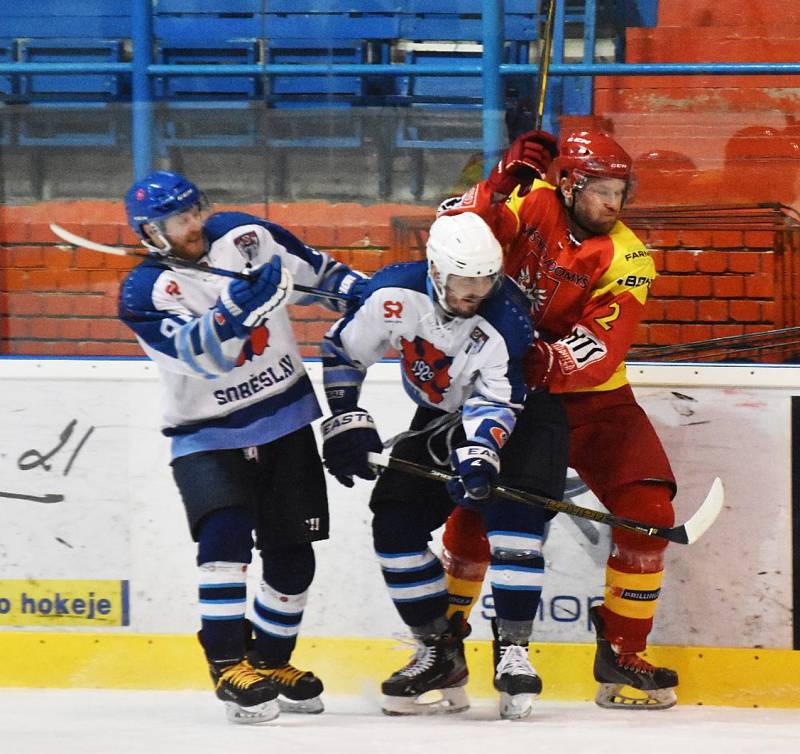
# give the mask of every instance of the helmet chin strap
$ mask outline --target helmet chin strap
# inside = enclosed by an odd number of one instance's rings
[[[161,246],[155,244],[147,235],[143,230],[141,237],[142,245],[146,247],[150,253],[165,257],[175,256],[179,256],[174,253],[172,244],[157,222],[152,222],[148,225],[155,227],[155,233],[153,233]],[[204,256],[208,250],[207,239],[204,238]]]
[[[429,294],[444,325],[455,319],[468,319],[475,315],[471,314],[464,314],[453,309],[447,304],[446,297],[447,290],[446,283],[442,284],[439,279],[441,275],[437,270],[435,274],[429,266],[429,271],[427,285]],[[500,287],[502,279],[502,274],[497,274],[488,292],[482,298],[482,302],[494,296]]]
[[[162,256],[169,256],[173,247],[157,221],[152,221],[146,224],[150,227],[147,231],[143,226],[141,236],[142,243],[150,252]],[[151,235],[155,236],[158,246],[150,237]]]
[[[163,239],[164,243],[164,246],[157,246],[151,241],[143,236],[142,237],[142,244],[151,254],[155,254],[161,257],[169,257],[172,250],[172,245],[163,233],[159,233],[159,240]]]
[[[435,306],[437,314],[447,323],[458,315],[447,306],[445,299],[445,292],[444,287],[439,284],[438,280],[434,278],[434,273],[429,266],[429,271],[427,283],[428,293]],[[436,275],[438,278],[438,271]]]

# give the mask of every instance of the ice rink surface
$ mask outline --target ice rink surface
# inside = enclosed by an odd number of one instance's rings
[[[365,754],[581,754],[692,754],[798,754],[800,750],[800,709],[758,709],[679,706],[670,710],[654,712],[603,710],[590,703],[537,702],[533,716],[524,722],[500,721],[493,701],[475,700],[471,710],[458,715],[399,718],[383,717],[375,699],[350,697],[327,697],[325,714],[317,715],[285,715],[259,726],[235,726],[225,721],[223,705],[210,693],[198,692],[3,689],[0,693],[0,753],[5,754]]]

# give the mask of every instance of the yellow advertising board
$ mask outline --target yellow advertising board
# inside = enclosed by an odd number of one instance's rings
[[[60,626],[71,626],[113,627],[129,625],[129,589],[127,580],[68,580],[30,579],[0,580],[0,626],[26,627],[31,626],[46,626],[52,628]]]

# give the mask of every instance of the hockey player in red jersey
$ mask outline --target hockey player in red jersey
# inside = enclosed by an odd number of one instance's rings
[[[553,184],[540,180],[549,163],[545,153],[553,144],[551,135],[533,131],[516,138],[489,177],[443,208],[446,213],[474,211],[485,219],[504,248],[506,272],[524,289],[531,301],[534,324],[542,336],[529,352],[526,369],[529,388],[562,394],[570,427],[570,464],[610,512],[657,526],[673,526],[674,514],[671,501],[677,487],[666,454],[648,418],[636,402],[626,376],[624,358],[634,337],[655,272],[651,257],[640,239],[618,218],[631,189],[631,158],[607,133],[581,130],[563,138],[549,172]],[[604,707],[665,708],[675,704],[678,679],[674,670],[652,666],[640,656],[653,623],[663,575],[666,541],[614,528],[607,566],[604,603],[589,612],[598,637],[593,675],[600,684],[595,702]],[[457,509],[447,523],[444,538],[452,611],[467,611],[478,595],[489,553],[482,527],[469,510]],[[625,686],[641,690],[637,694],[625,694]]]

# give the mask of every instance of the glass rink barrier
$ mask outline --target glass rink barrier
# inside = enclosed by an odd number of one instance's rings
[[[491,628],[496,611],[488,578],[477,600],[466,645],[471,709],[460,716],[389,720],[380,716],[380,683],[406,659],[393,636],[404,632],[373,551],[369,481],[347,489],[327,474],[332,536],[315,547],[317,566],[298,644],[298,666],[311,667],[325,682],[326,713],[315,718],[282,716],[258,729],[226,728],[199,643],[195,554],[170,466],[170,440],[164,437],[158,356],[168,354],[193,372],[186,385],[215,388],[223,367],[241,370],[280,344],[264,310],[282,305],[279,287],[257,307],[234,292],[234,304],[259,323],[238,354],[207,347],[218,303],[260,265],[265,244],[308,268],[294,283],[324,290],[301,299],[298,286],[286,309],[297,351],[278,371],[252,369],[222,394],[221,412],[260,389],[307,374],[325,415],[321,346],[354,291],[338,263],[369,276],[398,263],[418,263],[420,299],[435,307],[438,293],[424,266],[430,230],[441,206],[484,213],[549,353],[567,360],[566,382],[611,358],[622,364],[677,476],[676,527],[692,519],[717,476],[725,486],[725,505],[709,530],[692,545],[671,544],[646,660],[678,671],[677,707],[641,716],[595,708],[593,607],[603,601],[611,529],[600,521],[560,513],[549,526],[543,552],[547,576],[529,654],[545,685],[527,723],[500,731],[515,748],[540,744],[611,750],[620,735],[659,751],[689,742],[730,751],[796,751],[800,692],[800,509],[796,441],[800,411],[800,160],[798,25],[795,0],[698,1],[494,0],[190,0],[62,2],[37,0],[0,13],[0,696],[0,723],[12,752],[34,752],[50,744],[87,751],[162,749],[204,751],[243,735],[247,745],[317,746],[328,751],[449,749],[454,738],[466,753],[497,740]],[[372,414],[382,440],[407,429],[414,405],[407,395],[409,380],[429,397],[436,388],[430,349],[416,354],[397,338],[369,371],[358,406]],[[176,205],[138,218],[138,186],[155,172],[172,176]],[[217,291],[194,308],[210,329],[177,337],[191,275]],[[120,287],[137,266],[166,270],[163,292],[120,301]],[[594,511],[601,505],[574,469],[568,472],[565,501]],[[605,198],[609,227],[580,224],[592,196]],[[130,316],[133,305],[170,314],[164,328]],[[162,256],[164,239],[179,250],[182,234],[203,253]],[[210,244],[240,224],[249,226],[208,259]],[[396,299],[388,299],[379,323],[403,321]],[[461,351],[473,357],[484,347],[481,329]],[[533,383],[572,394],[546,377],[525,372]],[[557,220],[551,228],[535,212],[546,203]],[[320,418],[308,418],[321,447]],[[572,299],[568,314],[549,303]],[[592,190],[605,179],[617,194]],[[441,555],[441,528],[430,546]],[[247,593],[259,586],[252,568]]]

